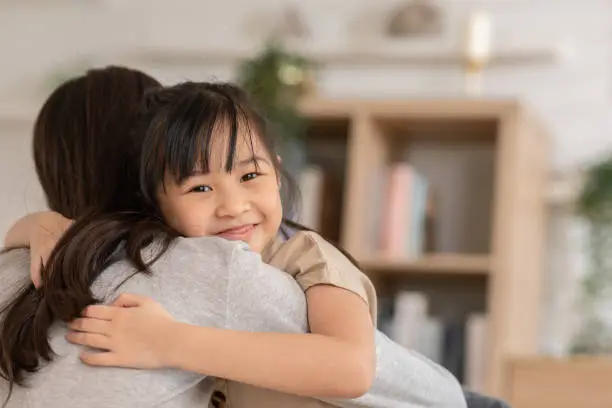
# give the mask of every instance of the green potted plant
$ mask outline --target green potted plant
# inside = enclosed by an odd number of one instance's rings
[[[583,280],[582,295],[582,325],[573,345],[573,352],[577,354],[607,354],[612,352],[612,306],[612,266],[612,156],[593,164],[587,171],[583,187],[577,201],[577,210],[579,215],[584,218],[588,225],[589,230],[588,239],[588,270]]]
[[[266,117],[271,128],[275,133],[280,144],[277,153],[281,156],[285,167],[296,177],[304,161],[304,138],[307,124],[306,119],[299,111],[298,102],[303,95],[308,92],[311,85],[311,74],[314,66],[308,59],[296,53],[292,53],[285,48],[280,40],[272,39],[266,42],[262,52],[252,58],[242,61],[239,65],[237,75],[237,83],[245,89]]]

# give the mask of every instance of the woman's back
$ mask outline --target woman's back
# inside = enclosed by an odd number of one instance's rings
[[[27,387],[15,386],[7,407],[18,407],[47,408],[73,406],[102,407],[202,407],[207,405],[212,389],[212,382],[204,379],[203,375],[175,370],[141,370],[110,368],[101,370],[87,366],[79,360],[80,347],[69,343],[63,338],[67,331],[66,323],[56,321],[49,332],[50,343],[55,354],[54,359],[26,378]],[[215,238],[178,239],[171,247],[151,268],[152,275],[138,273],[130,278],[136,270],[126,261],[119,261],[107,269],[94,284],[92,288],[96,297],[104,303],[112,302],[121,292],[128,292],[156,298],[177,320],[196,325],[219,327],[227,327],[227,318],[225,305],[228,297],[230,264],[236,251],[240,249],[240,245]],[[5,304],[22,286],[30,284],[29,265],[29,253],[25,250],[13,250],[0,256],[0,305]],[[0,400],[4,400],[8,392],[8,384],[0,381]]]

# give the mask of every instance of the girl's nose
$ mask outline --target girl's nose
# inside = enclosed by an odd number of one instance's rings
[[[251,208],[250,201],[245,193],[238,188],[225,191],[220,195],[216,212],[217,217],[236,217],[246,212]]]

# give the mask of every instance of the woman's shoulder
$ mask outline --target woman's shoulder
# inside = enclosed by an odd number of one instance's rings
[[[248,246],[244,242],[238,241],[232,241],[213,236],[208,236],[204,237],[196,237],[194,238],[180,237],[175,240],[168,249],[168,253],[172,258],[184,256],[205,258],[212,262],[216,262],[228,263],[237,252],[247,250]]]
[[[29,267],[30,257],[30,252],[28,248],[22,248],[6,249],[0,249],[0,267],[4,268],[8,266],[25,266]]]
[[[176,279],[183,281],[196,280],[201,282],[206,276],[213,275],[220,279],[222,275],[226,274],[238,253],[245,250],[245,243],[231,241],[216,237],[204,237],[192,238],[180,237],[173,240],[168,247],[164,249],[163,242],[159,241],[148,247],[143,257],[147,260],[152,261],[151,268],[155,276],[166,281]]]
[[[29,277],[30,261],[30,253],[29,249],[25,248],[17,248],[15,249],[5,249],[1,250],[0,255],[0,277],[4,277],[6,275],[5,271],[9,270],[14,271],[26,271]]]
[[[119,293],[131,293],[153,298],[162,304],[176,319],[198,325],[223,325],[225,320],[226,303],[230,282],[230,275],[235,263],[234,258],[237,251],[241,250],[242,244],[235,242],[231,242],[214,237],[204,238],[176,238],[158,259],[153,258],[163,247],[161,241],[152,244],[143,258],[148,261],[153,261],[149,269],[150,273],[137,273],[133,265],[126,261],[119,262],[110,270],[106,271],[97,283],[98,293],[102,294],[101,298],[111,302]]]

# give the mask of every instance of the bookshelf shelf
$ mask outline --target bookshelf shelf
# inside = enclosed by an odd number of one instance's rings
[[[332,99],[311,97],[302,99],[300,106],[301,112],[314,119],[351,117],[360,112],[368,114],[375,120],[388,121],[393,122],[397,120],[416,119],[439,119],[443,120],[456,119],[468,119],[472,120],[485,119],[498,119],[500,115],[515,110],[521,106],[515,100],[503,99],[488,99],[442,98],[420,99]]]
[[[417,273],[446,275],[450,274],[457,275],[465,275],[488,276],[491,270],[491,263],[489,255],[440,254],[427,254],[419,258],[413,260],[400,258],[394,259],[377,258],[365,259],[359,263],[367,272],[386,274],[410,274]]]
[[[474,380],[480,384],[476,390],[501,396],[505,379],[504,363],[511,356],[537,354],[544,251],[545,186],[549,152],[548,136],[521,101],[511,99],[459,98],[422,99],[342,99],[306,98],[300,102],[300,110],[310,121],[306,144],[308,162],[319,171],[309,179],[307,197],[319,197],[312,206],[317,229],[327,238],[340,245],[356,258],[373,281],[379,294],[379,305],[390,304],[390,312],[377,320],[402,327],[410,324],[397,319],[396,300],[400,299],[436,324],[441,324],[445,344],[454,344],[454,349],[442,352],[479,366],[476,380],[469,379],[469,369],[447,367],[471,388]],[[468,334],[461,335],[461,329],[481,339],[464,348]],[[414,327],[406,333],[420,332]],[[439,342],[440,336],[427,344]]]

